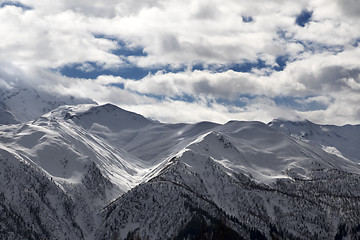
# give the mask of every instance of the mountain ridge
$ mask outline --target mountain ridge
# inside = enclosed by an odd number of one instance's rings
[[[295,122],[278,120],[274,120],[267,125],[274,128],[288,135],[309,143],[320,147],[324,150],[335,155],[346,158],[355,162],[360,163],[360,158],[358,152],[358,147],[360,143],[360,125],[352,125],[348,124],[343,126],[329,125],[321,125],[313,123],[309,121]]]
[[[29,121],[0,125],[0,210],[7,218],[0,218],[0,236],[9,239],[137,239],[219,239],[223,237],[230,239],[299,239],[320,238],[329,239],[346,235],[351,238],[360,237],[360,207],[358,203],[360,192],[357,187],[360,180],[360,169],[356,158],[349,157],[356,149],[357,137],[350,148],[341,148],[342,144],[351,142],[349,136],[356,133],[357,126],[333,127],[317,125],[310,122],[297,123],[275,120],[267,124],[260,122],[233,121],[223,124],[204,122],[193,124],[167,124],[152,120],[110,104],[101,105],[81,104],[77,105],[63,105]],[[342,155],[329,151],[329,147],[336,148]]]
[[[63,105],[76,104],[83,104],[88,103],[95,104],[96,102],[90,99],[85,99],[76,97],[69,95],[62,95],[54,93],[49,93],[39,90],[32,88],[24,88],[15,86],[10,89],[0,89],[0,119],[3,119],[5,115],[4,115],[3,111],[6,110],[11,113],[12,117],[12,123],[17,123],[29,121],[33,120],[54,109],[58,107]]]

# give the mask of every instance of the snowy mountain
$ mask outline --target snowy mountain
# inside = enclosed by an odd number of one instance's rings
[[[231,121],[223,125],[207,122],[192,124],[164,124],[125,110],[111,104],[101,105],[91,104],[63,105],[29,121],[15,124],[21,116],[9,102],[4,101],[0,135],[0,239],[335,239],[356,239],[360,237],[360,191],[358,187],[360,179],[360,168],[356,160],[357,126],[322,126],[311,123],[291,128],[292,123],[276,121],[271,123]],[[328,151],[330,146],[342,153],[335,155]],[[315,137],[306,139],[299,134],[311,133]],[[25,115],[30,118],[29,110]]]
[[[360,145],[360,125],[347,125],[343,126],[325,125],[319,125],[311,122],[307,120],[298,122],[287,121],[276,119],[269,123],[269,126],[295,138],[299,139],[312,145],[315,145],[320,147],[324,150],[328,152],[339,156],[344,157],[355,162],[360,163],[359,147]]]
[[[60,106],[65,105],[70,105],[90,103],[94,104],[95,102],[90,99],[86,99],[76,98],[72,96],[68,95],[51,94],[46,92],[27,88],[15,87],[11,89],[0,89],[0,124],[9,124],[21,122],[29,121],[41,116],[46,113]]]
[[[95,234],[97,239],[119,238],[140,239],[268,239],[276,238],[283,239],[330,239],[341,235],[342,228],[354,238],[358,237],[360,223],[358,200],[360,192],[357,187],[359,179],[359,169],[356,163],[327,153],[322,150],[287,136],[261,123],[253,122],[231,122],[200,136],[168,161],[166,165],[157,176],[131,190],[104,209],[102,215],[105,220]]]
[[[72,106],[62,106],[32,121],[18,124],[0,126],[1,153],[0,157],[3,164],[0,175],[3,184],[0,188],[0,193],[4,199],[4,210],[12,212],[16,219],[20,216],[23,221],[21,226],[14,226],[4,219],[4,238],[18,239],[20,234],[23,238],[70,239],[90,239],[99,220],[97,215],[103,207],[124,193],[152,176],[154,170],[160,162],[155,164],[141,159],[106,139],[106,131],[99,131],[107,129],[116,135],[122,132],[140,131],[144,135],[149,127],[157,127],[168,131],[168,125],[152,121],[134,113],[128,112],[110,104],[100,106],[92,104]],[[158,152],[156,148],[161,142],[154,141],[152,152]],[[31,194],[31,202],[28,197],[24,193]],[[22,234],[16,229],[25,229]],[[35,231],[29,226],[37,226]],[[37,209],[36,215],[31,209]],[[47,221],[48,217],[54,221]]]
[[[9,108],[2,102],[0,102],[0,124],[13,124],[18,123],[18,122],[15,117],[11,112]]]
[[[103,206],[140,182],[143,170],[141,165],[142,161],[120,149],[112,146],[86,131],[66,118],[67,114],[73,107],[64,106],[33,121],[15,125],[0,126],[0,136],[2,144],[0,147],[2,164],[0,177],[3,185],[0,189],[0,193],[9,204],[5,209],[10,209],[23,218],[26,226],[40,225],[31,237],[35,239],[41,238],[52,239],[88,239],[97,222],[96,215]],[[91,106],[85,105],[78,108],[86,108]],[[32,208],[37,209],[35,215]],[[19,239],[15,234],[14,239]]]

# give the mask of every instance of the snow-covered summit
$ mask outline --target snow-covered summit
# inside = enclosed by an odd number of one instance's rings
[[[358,126],[323,126],[308,122],[292,122],[276,120],[270,123],[231,121],[223,125],[207,122],[192,124],[166,124],[152,120],[110,104],[101,105],[91,104],[62,105],[30,121],[0,126],[0,211],[7,214],[6,221],[0,216],[0,239],[130,239],[134,238],[165,239],[197,239],[202,238],[251,239],[261,238],[306,239],[316,238],[331,239],[346,230],[355,240],[359,235],[357,231],[360,213],[358,206],[360,173],[359,166],[352,157],[357,156],[359,141]],[[4,115],[9,114],[5,122],[14,123],[11,108],[3,103],[2,107]],[[329,153],[331,148],[341,152],[340,157]]]
[[[211,131],[200,136],[177,155],[181,157],[184,152],[190,151],[194,154],[211,159],[221,166],[228,175],[244,174],[253,178],[257,181],[265,183],[270,183],[282,178],[290,178],[294,177],[299,178],[306,179],[311,175],[313,171],[327,169],[335,169],[347,172],[360,174],[360,169],[357,164],[349,160],[337,157],[318,148],[286,135],[260,122],[238,122],[234,121],[218,127]]]
[[[285,134],[260,122],[242,122],[232,121],[224,125],[213,126],[203,133],[198,135],[176,154],[172,154],[154,171],[149,180],[137,186],[119,198],[102,212],[104,220],[94,235],[100,239],[107,238],[133,236],[140,238],[177,239],[223,238],[228,239],[278,239],[308,239],[315,238],[331,239],[342,234],[341,230],[345,221],[351,237],[355,239],[358,234],[355,230],[360,219],[356,214],[360,211],[352,207],[360,193],[357,188],[357,183],[360,178],[360,169],[356,163],[328,153],[319,148]]]
[[[2,109],[6,109],[7,112],[14,116],[14,122],[23,122],[33,120],[54,109],[60,106],[64,105],[89,104],[95,104],[94,100],[88,99],[84,99],[68,95],[53,94],[29,88],[25,88],[13,87],[15,88],[4,90],[0,90],[0,102],[4,107],[0,107],[0,116],[3,116],[3,112]]]
[[[295,122],[276,119],[269,123],[268,124],[269,126],[295,138],[319,147],[328,152],[351,160],[357,163],[360,163],[359,151],[360,141],[360,125],[346,125],[342,126],[328,125],[319,125],[307,120]]]
[[[78,111],[73,119],[74,121],[78,123],[86,129],[103,127],[107,127],[113,131],[115,130],[118,131],[124,129],[137,129],[142,128],[150,124],[155,124],[156,122],[152,120],[146,118],[141,115],[131,112],[127,111],[112,104],[104,104],[106,105],[93,106],[85,111]]]

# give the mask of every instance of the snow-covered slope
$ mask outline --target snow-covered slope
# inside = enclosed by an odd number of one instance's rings
[[[275,181],[279,178],[287,178],[291,173],[291,177],[306,179],[311,172],[318,169],[336,169],[348,172],[360,173],[358,166],[351,161],[344,159],[340,159],[317,148],[294,139],[281,133],[271,128],[260,122],[230,122],[203,136],[202,136],[186,148],[197,153],[211,158],[221,164],[229,175],[233,173],[242,173],[255,179],[263,183],[270,183]]]
[[[68,118],[73,119],[76,123],[80,125],[86,129],[90,129],[95,132],[98,130],[99,133],[105,130],[108,130],[112,132],[127,129],[135,129],[137,130],[145,127],[148,125],[156,123],[138,114],[126,111],[114,105],[110,104],[106,104],[101,106],[93,106],[87,109],[77,109],[66,116]]]
[[[10,239],[18,239],[20,235],[24,238],[69,239],[91,239],[95,229],[101,219],[96,215],[100,209],[135,186],[157,174],[166,163],[159,160],[152,162],[147,158],[141,159],[121,147],[118,141],[125,141],[129,136],[137,133],[147,139],[139,143],[134,139],[129,142],[147,150],[146,154],[155,155],[160,154],[161,149],[173,148],[180,141],[188,142],[192,139],[184,139],[184,136],[190,136],[195,138],[209,127],[217,124],[204,123],[195,125],[168,125],[149,120],[137,114],[128,112],[113,105],[108,104],[100,106],[92,104],[71,106],[64,105],[32,121],[18,124],[0,126],[0,149],[5,153],[0,155],[3,168],[0,174],[4,184],[0,189],[4,199],[3,211],[10,211],[10,216],[23,218],[23,226],[17,226],[26,232],[21,232],[12,224],[4,223],[7,234],[2,237]],[[23,193],[28,191],[22,189],[33,189],[28,193],[33,196],[31,202]],[[23,227],[28,225],[39,225],[33,231]],[[31,209],[45,208],[34,215]],[[179,138],[178,130],[187,132]],[[54,221],[46,221],[47,218],[54,218]],[[71,223],[72,228],[66,224]],[[63,230],[69,228],[68,232]]]
[[[83,239],[83,231],[76,221],[75,209],[76,205],[71,196],[43,172],[42,170],[29,165],[27,161],[10,149],[1,145],[0,153],[0,239]]]
[[[31,121],[15,124],[16,119],[9,117],[9,125],[0,125],[0,239],[207,239],[331,239],[346,236],[350,239],[360,238],[360,192],[358,188],[360,173],[359,165],[350,156],[356,156],[356,147],[352,145],[349,152],[343,151],[344,158],[328,153],[320,144],[318,138],[308,140],[277,130],[276,124],[232,121],[222,125],[206,122],[194,124],[164,124],[124,110],[112,105],[81,104],[77,105],[63,105]],[[359,143],[350,131],[336,131],[337,137],[337,146]],[[302,129],[313,133],[318,127],[324,131],[324,127],[313,124]],[[320,130],[316,130],[316,136],[325,135]],[[345,128],[356,129],[356,125]],[[6,104],[4,110],[10,109]]]
[[[2,102],[0,102],[0,125],[5,124],[12,124],[19,123],[19,121],[17,121],[15,117],[11,112],[9,108]]]
[[[294,122],[275,119],[267,125],[295,138],[299,139],[312,145],[315,145],[330,153],[346,158],[355,162],[360,163],[360,156],[359,152],[360,140],[360,125],[347,125],[343,126],[325,125],[319,125],[311,122],[307,120],[299,122]]]
[[[90,103],[94,104],[95,102],[90,99],[82,99],[67,95],[52,94],[33,89],[25,88],[13,87],[15,88],[4,90],[0,90],[0,117],[1,119],[0,124],[5,124],[17,122],[23,122],[33,120],[54,109],[60,106],[65,105],[69,105]],[[8,116],[12,121],[4,121],[4,116],[8,113],[13,116]]]
[[[89,239],[98,221],[97,215],[98,211],[107,204],[122,194],[140,183],[146,171],[146,163],[121,149],[88,132],[68,118],[70,111],[89,109],[95,105],[81,105],[77,107],[63,106],[33,121],[15,125],[6,125],[0,126],[0,137],[1,143],[0,147],[1,169],[0,177],[3,184],[0,188],[0,194],[3,194],[4,202],[9,204],[4,205],[4,209],[14,212],[14,216],[20,215],[24,220],[25,225],[32,225],[38,222],[41,226],[32,233],[34,239]],[[40,215],[34,215],[31,209],[37,208]],[[31,201],[24,195],[24,191],[30,193]],[[55,221],[47,221],[46,218],[53,218]],[[68,209],[60,209],[65,204]],[[14,239],[19,239],[16,233]],[[5,235],[7,239],[11,235]]]
[[[149,119],[147,119],[140,115],[135,113],[129,112],[111,104],[106,104],[101,106],[92,105],[73,107],[68,109],[65,118],[70,119],[75,123],[81,126],[89,132],[119,147],[124,149],[138,158],[142,159],[150,164],[155,165],[160,163],[171,155],[178,152],[189,143],[194,140],[200,135],[218,126],[218,124],[209,122],[202,122],[195,124],[165,124]]]
[[[101,239],[132,237],[162,239],[220,239],[263,239],[267,238],[304,239],[319,238],[330,239],[336,236],[342,223],[347,223],[346,229],[358,229],[360,209],[351,207],[352,203],[356,205],[360,192],[356,186],[360,178],[358,165],[351,161],[329,154],[322,150],[290,137],[260,122],[230,122],[200,136],[168,160],[166,165],[151,180],[136,187],[105,208],[102,215],[105,220],[97,231],[96,238]],[[352,236],[358,236],[355,230]]]
[[[93,135],[71,121],[67,121],[66,116],[67,110],[73,108],[64,106],[51,113],[45,115],[32,122],[28,122],[23,124],[0,127],[3,129],[1,138],[5,146],[12,150],[25,159],[31,164],[42,169],[51,176],[60,181],[76,182],[80,180],[85,171],[85,166],[95,162],[108,177],[118,182],[118,186],[123,185],[125,191],[131,187],[131,182],[137,182],[133,179],[137,173],[137,169],[141,167],[140,160],[132,156],[119,148],[115,148],[106,142]]]

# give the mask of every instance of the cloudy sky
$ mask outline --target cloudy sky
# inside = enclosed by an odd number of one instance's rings
[[[229,119],[270,121],[275,118],[298,119],[308,119],[315,122],[333,124],[360,123],[360,5],[358,0],[255,0],[95,0],[91,1],[81,0],[22,0],[18,1],[0,1],[0,88],[22,85],[34,87],[53,92],[91,98],[100,103],[110,102],[122,107],[165,122],[193,122],[207,120],[226,123]]]

